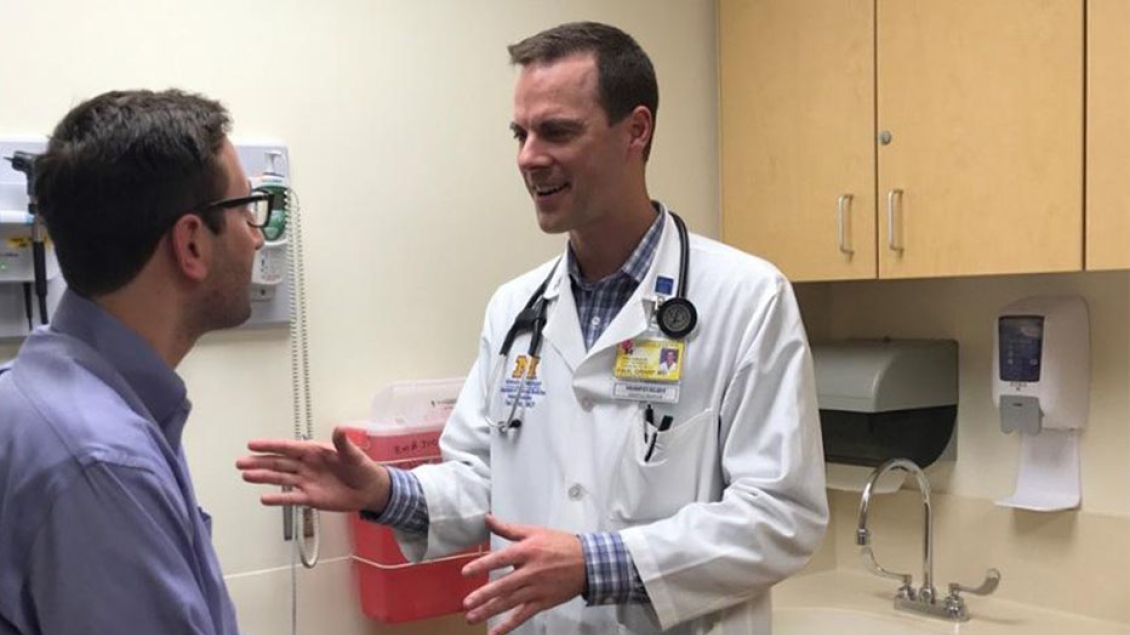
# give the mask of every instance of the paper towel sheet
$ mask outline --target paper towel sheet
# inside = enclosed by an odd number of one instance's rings
[[[997,505],[1039,511],[1056,511],[1079,508],[1081,495],[1078,431],[1045,429],[1036,435],[1022,434],[1020,460],[1014,494],[1009,498],[997,501]]]

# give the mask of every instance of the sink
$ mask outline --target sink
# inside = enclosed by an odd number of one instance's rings
[[[895,610],[890,595],[893,590],[891,582],[863,572],[827,570],[790,577],[773,589],[773,635],[1093,635],[1130,635],[1130,622],[1102,620],[997,598],[975,598],[970,621],[958,623]]]
[[[886,616],[841,609],[807,608],[780,608],[773,611],[773,635],[935,635],[956,632],[955,625],[940,621],[936,623],[915,617],[894,615]]]

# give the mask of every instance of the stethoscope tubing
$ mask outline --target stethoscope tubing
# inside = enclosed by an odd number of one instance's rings
[[[687,281],[689,264],[689,240],[688,231],[682,218],[673,212],[669,212],[674,220],[680,239],[680,255],[679,278],[676,297],[686,299]]]

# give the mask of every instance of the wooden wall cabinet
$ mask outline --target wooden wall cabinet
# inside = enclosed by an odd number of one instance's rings
[[[773,261],[793,280],[923,277],[1081,270],[1083,263],[1083,0],[719,0],[723,240]]]
[[[1087,49],[1086,218],[1086,266],[1087,270],[1130,269],[1130,3],[1125,0],[1089,0],[1087,16]]]
[[[864,279],[876,277],[874,33],[873,0],[850,0],[831,2],[823,0],[723,0],[719,7],[723,240],[772,261],[794,280]]]

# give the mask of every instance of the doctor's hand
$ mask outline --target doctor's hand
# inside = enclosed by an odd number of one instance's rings
[[[254,440],[248,443],[248,449],[259,454],[238,459],[236,465],[246,482],[284,486],[290,490],[262,495],[261,502],[268,506],[289,505],[307,506],[328,511],[358,511],[364,509],[379,512],[387,505],[390,491],[390,478],[386,469],[371,459],[349,440],[343,428],[337,426],[333,433],[333,444],[292,440]]]
[[[513,571],[487,584],[468,595],[464,602],[468,622],[475,624],[514,608],[509,616],[489,631],[489,635],[505,635],[536,614],[580,595],[584,590],[586,575],[581,544],[576,535],[535,526],[505,523],[488,514],[486,523],[491,532],[514,543],[507,547],[474,560],[463,568],[463,575],[469,577],[502,568],[513,567]]]

